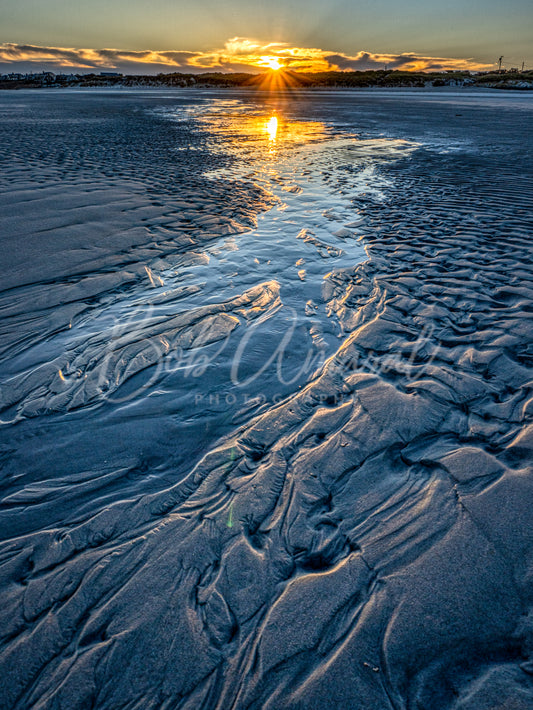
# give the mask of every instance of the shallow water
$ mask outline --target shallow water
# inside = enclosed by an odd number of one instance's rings
[[[529,604],[531,461],[531,206],[531,97],[521,92],[445,91],[256,93],[233,91],[23,92],[0,94],[0,171],[4,286],[0,294],[0,452],[2,464],[2,584],[8,601],[3,652],[6,707],[243,707],[485,708],[506,695],[531,708]]]
[[[352,203],[359,196],[381,202],[388,180],[376,172],[381,164],[397,160],[415,149],[408,141],[377,137],[364,139],[321,121],[294,119],[284,99],[263,103],[193,94],[189,101],[147,92],[136,97],[69,93],[43,103],[40,94],[28,94],[28,104],[16,103],[17,119],[6,111],[8,128],[19,131],[21,115],[35,134],[51,119],[65,131],[72,125],[81,130],[77,141],[69,144],[60,131],[55,143],[45,132],[43,153],[34,166],[27,147],[19,152],[37,172],[29,177],[12,166],[15,187],[6,191],[6,203],[22,199],[7,225],[18,245],[10,253],[16,264],[7,274],[24,285],[4,291],[6,321],[2,392],[4,425],[53,415],[52,456],[56,461],[57,429],[73,425],[75,439],[109,420],[121,429],[140,416],[172,420],[172,427],[183,425],[188,440],[179,456],[186,467],[208,447],[213,442],[230,427],[299,388],[337,349],[344,327],[321,295],[325,277],[333,270],[348,268],[366,258],[361,240],[364,221]],[[160,132],[174,130],[162,160],[184,172],[178,184],[167,194],[142,195],[135,168],[127,175],[128,154],[105,152],[92,142],[110,135],[129,114],[139,122],[141,137],[152,121]],[[221,303],[231,316],[213,326],[211,313],[194,337],[207,340],[204,347],[183,347],[183,335],[164,325],[170,318]],[[26,214],[22,227],[55,240],[44,246],[44,259],[22,248],[20,213]],[[244,314],[245,333],[231,302],[255,287],[266,303]],[[232,186],[251,184],[259,188],[258,194],[236,193]],[[56,118],[43,118],[47,111],[68,114],[65,126]],[[133,489],[154,484],[149,476],[134,480]],[[104,226],[108,232],[95,249],[92,237]],[[201,175],[203,185],[189,187],[190,173]],[[91,159],[89,171],[77,156],[87,151]],[[221,207],[220,192],[229,194],[228,210]],[[338,176],[338,185],[327,184],[339,170],[351,170]],[[78,231],[78,242],[71,249],[71,229]],[[109,456],[107,440],[98,445]],[[145,189],[156,193],[149,177]],[[44,265],[46,279],[36,277]],[[95,164],[100,149],[103,165]],[[84,467],[93,458],[83,456]],[[128,445],[127,460],[134,454]]]

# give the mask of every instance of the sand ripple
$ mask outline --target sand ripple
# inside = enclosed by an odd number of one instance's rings
[[[212,450],[180,481],[145,496],[117,501],[71,522],[11,537],[2,545],[2,698],[8,708],[345,708],[482,710],[494,707],[528,708],[533,705],[531,598],[531,524],[533,423],[532,333],[531,176],[502,171],[502,187],[490,183],[498,158],[435,154],[429,150],[383,167],[389,186],[386,200],[360,195],[353,202],[363,220],[367,259],[354,267],[333,269],[323,282],[323,299],[344,332],[337,351],[304,387],[247,421]],[[176,336],[191,348],[199,336],[213,340],[280,305],[277,285],[270,282],[230,300],[150,323],[132,340],[118,341],[112,352],[112,381],[119,383],[151,361],[149,350]],[[92,354],[102,352],[98,336],[73,352],[54,397],[91,402],[92,392],[73,381],[75,367],[90,368]],[[3,501],[12,508],[44,504],[55,496],[53,488],[32,486]],[[7,404],[26,408],[38,400],[37,379],[15,379]]]

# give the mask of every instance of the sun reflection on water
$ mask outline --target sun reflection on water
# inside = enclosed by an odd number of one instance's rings
[[[280,150],[285,154],[288,148],[299,147],[329,138],[331,133],[324,123],[311,121],[300,121],[281,115],[277,115],[277,111],[272,111],[270,115],[239,117],[239,129],[240,139],[255,141],[256,148],[263,144],[267,154],[271,157],[274,155],[278,156]]]
[[[299,148],[332,138],[333,130],[323,122],[310,120],[299,120],[291,115],[290,109],[281,104],[260,107],[236,107],[233,102],[219,102],[219,110],[207,110],[198,117],[199,122],[205,125],[211,135],[216,135],[216,142],[211,148],[238,153],[242,155],[246,152],[248,161],[252,159],[250,151],[257,150],[256,159],[260,160],[266,156],[279,155],[281,150],[285,156],[293,148]]]
[[[335,130],[324,122],[311,120],[300,120],[294,116],[291,107],[276,101],[268,102],[264,105],[249,105],[242,107],[227,101],[215,108],[209,107],[197,119],[201,125],[206,127],[212,138],[210,148],[214,151],[232,155],[238,160],[243,159],[250,169],[261,172],[267,164],[270,170],[273,163],[282,163],[295,159],[302,150],[314,153],[319,144],[335,139]],[[210,170],[209,175],[214,176],[220,173]]]
[[[272,116],[266,124],[266,130],[269,136],[269,140],[274,143],[276,140],[278,128],[278,120],[276,116]]]

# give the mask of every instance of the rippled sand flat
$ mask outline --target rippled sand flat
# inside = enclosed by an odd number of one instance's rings
[[[4,271],[0,295],[0,590],[0,708],[272,708],[478,710],[533,708],[533,629],[530,616],[533,536],[533,325],[531,99],[523,94],[441,91],[268,94],[232,91],[17,92],[0,94],[0,236]]]

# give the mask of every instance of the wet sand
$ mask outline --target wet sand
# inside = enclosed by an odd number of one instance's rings
[[[532,529],[532,229],[531,100],[524,96],[413,92],[253,98],[235,92],[179,94],[160,92],[21,94],[0,98],[7,143],[2,142],[2,243],[5,256],[0,390],[2,647],[1,708],[405,708],[479,710],[533,707],[531,604]]]

